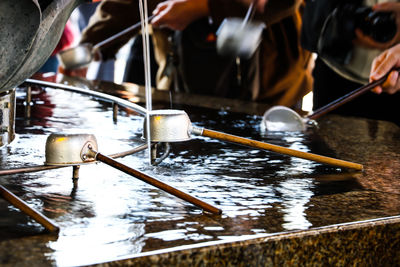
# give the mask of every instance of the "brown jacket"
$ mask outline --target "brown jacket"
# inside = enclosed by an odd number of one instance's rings
[[[278,104],[293,107],[305,94],[311,90],[312,82],[310,64],[311,60],[310,53],[300,47],[300,31],[301,25],[300,6],[303,1],[295,0],[270,0],[263,15],[257,14],[254,19],[263,20],[267,26],[266,32],[257,55],[244,69],[243,77],[248,80],[243,82],[242,92],[233,96],[264,102],[274,105]],[[89,27],[84,31],[81,42],[96,43],[139,21],[138,2],[133,0],[105,0],[99,6],[96,13],[90,21]],[[194,68],[202,54],[197,56],[193,54],[189,56],[183,55],[181,67],[186,70],[180,72],[186,89],[193,92],[228,96],[232,96],[228,91],[222,94],[215,92],[215,79],[209,79],[209,84],[203,82],[219,71],[213,71],[211,66],[204,66],[200,68]],[[223,18],[230,16],[244,16],[247,8],[232,0],[209,0],[210,15],[215,25],[219,25]],[[166,65],[166,53],[170,48],[165,41],[165,33],[156,30],[155,50],[156,59],[161,66],[157,76],[157,87],[165,88],[169,86],[171,82],[163,83],[159,81],[163,79],[163,70]],[[114,46],[102,52],[105,58],[113,57],[116,52],[127,40],[123,40],[120,44]],[[153,10],[159,1],[148,1],[149,13]],[[183,31],[182,36],[185,37],[185,31],[190,31],[190,25],[187,30]]]
[[[139,5],[137,0],[103,0],[96,9],[96,11],[89,21],[89,25],[83,31],[80,43],[89,43],[96,44],[140,21]],[[113,58],[118,51],[130,38],[122,39],[114,45],[102,50],[103,59]],[[162,1],[158,0],[147,0],[149,13]]]
[[[311,72],[313,64],[312,58],[310,52],[302,48],[300,43],[301,21],[301,14],[304,3],[302,0],[270,0],[266,6],[264,14],[256,14],[253,20],[262,20],[266,25],[266,32],[260,46],[258,53],[248,68],[249,78],[253,81],[248,81],[246,87],[242,90],[249,90],[247,94],[252,100],[256,101],[269,103],[273,105],[284,105],[290,107],[294,107],[302,98],[306,94],[312,90],[312,77]],[[210,10],[214,23],[220,23],[225,17],[234,16],[244,16],[246,8],[241,7],[239,3],[231,0],[209,0]]]

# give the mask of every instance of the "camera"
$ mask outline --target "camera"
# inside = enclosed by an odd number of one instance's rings
[[[384,43],[389,41],[393,39],[395,35],[397,30],[395,17],[394,13],[390,12],[380,12],[374,11],[371,7],[363,6],[355,6],[348,4],[343,7],[344,14],[343,19],[346,21],[343,23],[349,23],[350,25],[354,25],[352,29],[348,29],[353,31],[358,27],[364,34],[369,36],[373,39],[378,42]]]
[[[391,12],[382,12],[374,11],[371,7],[360,5],[346,3],[335,8],[329,16],[326,21],[322,31],[318,43],[318,52],[326,58],[331,59],[340,64],[348,64],[351,59],[354,46],[353,41],[355,38],[355,30],[359,29],[366,35],[370,37],[377,42],[384,43],[393,39],[397,32],[397,28],[395,14]]]

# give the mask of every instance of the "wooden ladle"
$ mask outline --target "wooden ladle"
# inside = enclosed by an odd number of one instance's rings
[[[314,161],[330,165],[358,170],[362,170],[363,166],[360,164],[332,158],[315,154],[300,151],[262,142],[228,134],[207,129],[193,126],[186,112],[179,110],[153,110],[148,113],[150,122],[150,140],[153,142],[176,142],[189,140],[192,133],[193,134],[243,145],[260,149],[272,151],[278,153]],[[148,135],[145,126],[144,137],[148,138]]]
[[[116,161],[110,157],[97,152],[97,141],[93,134],[52,134],[47,138],[46,145],[46,164],[51,165],[70,165],[94,162],[97,160],[139,179],[160,189],[197,206],[208,212],[215,214],[222,214],[221,210],[190,195],[179,190],[141,172]]]

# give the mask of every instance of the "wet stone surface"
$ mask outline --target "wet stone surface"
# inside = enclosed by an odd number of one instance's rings
[[[158,166],[149,166],[147,150],[118,160],[221,209],[222,215],[206,214],[196,207],[102,163],[81,166],[79,183],[72,185],[72,167],[39,172],[0,176],[0,183],[60,226],[62,231],[57,235],[45,234],[41,226],[0,198],[0,265],[19,266],[33,262],[42,265],[74,266],[110,261],[139,253],[218,240],[230,241],[295,230],[305,230],[328,225],[399,215],[400,211],[400,159],[399,152],[400,128],[389,123],[333,116],[328,116],[321,121],[318,129],[311,129],[304,133],[260,133],[261,116],[175,105],[174,109],[185,109],[194,125],[287,147],[364,164],[365,171],[361,173],[278,154],[195,136],[190,141],[172,144],[171,154]],[[43,164],[45,157],[45,144],[47,136],[52,133],[93,133],[97,138],[100,153],[109,154],[124,151],[142,144],[143,118],[120,109],[117,123],[113,123],[112,106],[78,94],[48,89],[44,91],[35,90],[33,96],[32,118],[28,120],[23,117],[22,92],[18,92],[16,130],[17,138],[11,145],[0,150],[0,169],[6,169]]]

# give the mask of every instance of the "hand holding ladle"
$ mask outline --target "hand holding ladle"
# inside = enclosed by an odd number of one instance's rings
[[[282,106],[275,106],[266,111],[263,117],[261,124],[261,128],[270,131],[304,131],[308,122],[315,120],[346,103],[384,83],[388,77],[389,73],[381,78],[358,88],[339,98],[316,110],[311,114],[304,118],[290,108]],[[400,68],[397,68],[396,71],[400,71]]]

